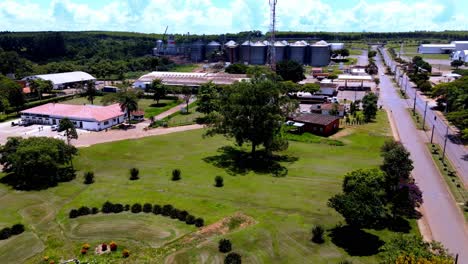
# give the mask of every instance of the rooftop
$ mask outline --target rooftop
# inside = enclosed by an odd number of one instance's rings
[[[79,71],[76,71],[72,72],[59,73],[49,74],[37,75],[29,76],[22,79],[24,80],[37,79],[37,78],[51,81],[54,85],[68,83],[84,81],[95,80],[96,78],[89,74],[85,72]]]
[[[328,125],[336,120],[340,119],[339,118],[334,116],[326,115],[311,113],[301,113],[291,117],[292,120],[296,122],[308,123],[315,124],[324,125],[324,126]]]
[[[226,85],[231,84],[237,81],[246,80],[250,79],[244,74],[238,74],[216,73],[197,73],[175,72],[162,72],[156,71],[142,76],[136,81],[141,82],[151,82],[156,79],[160,79],[164,84],[169,85],[184,85],[197,86],[211,81],[216,84],[221,85]]]
[[[372,77],[368,75],[353,75],[341,74],[339,75],[338,76],[338,80],[358,81],[372,81]]]
[[[72,119],[82,119],[91,120],[99,122],[114,118],[125,114],[121,110],[119,104],[114,104],[107,106],[85,105],[75,105],[65,104],[49,103],[21,111],[21,113],[55,116],[60,117],[66,117]]]

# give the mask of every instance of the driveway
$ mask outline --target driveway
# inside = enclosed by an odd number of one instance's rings
[[[466,224],[464,218],[451,195],[445,183],[434,164],[432,159],[426,146],[427,138],[423,132],[417,130],[407,110],[408,106],[405,100],[400,99],[389,77],[386,75],[381,77],[381,90],[379,102],[384,106],[387,111],[391,111],[392,120],[403,144],[411,152],[411,158],[414,162],[414,169],[412,173],[423,193],[424,202],[422,206],[423,214],[434,240],[439,241],[454,254],[459,254],[459,263],[464,264],[468,263],[468,237]],[[376,57],[376,62],[380,72],[383,73],[385,69],[380,57]]]

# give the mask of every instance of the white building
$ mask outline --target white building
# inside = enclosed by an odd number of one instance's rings
[[[330,43],[330,47],[332,51],[336,50],[340,50],[345,48],[345,47],[344,43]]]
[[[462,50],[454,52],[452,56],[452,60],[459,60],[464,62],[468,62],[468,50]]]
[[[21,116],[22,122],[31,124],[58,125],[61,119],[66,118],[70,119],[77,128],[94,131],[99,131],[124,122],[125,112],[121,111],[119,104],[115,104],[107,106],[85,105],[71,105],[67,104],[47,103],[49,104],[42,105],[21,111]]]
[[[455,50],[455,44],[421,44],[418,48],[418,53],[423,54],[439,54],[450,53]]]
[[[50,74],[36,75],[26,77],[21,80],[28,81],[38,79],[46,80],[51,81],[53,85],[53,89],[63,89],[70,88],[74,85],[84,85],[85,82],[92,81],[96,81],[96,78],[89,74],[85,72],[80,71],[70,72]]]

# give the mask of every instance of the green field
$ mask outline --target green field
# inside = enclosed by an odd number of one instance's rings
[[[338,138],[346,146],[333,146],[326,144],[290,142],[289,149],[279,154],[281,158],[268,164],[258,164],[241,170],[232,159],[234,143],[221,136],[203,138],[204,130],[199,130],[96,145],[81,149],[74,163],[79,171],[77,179],[46,190],[25,192],[15,191],[4,185],[0,185],[0,228],[20,222],[26,225],[26,232],[5,241],[0,241],[0,253],[3,263],[20,263],[27,259],[26,263],[42,263],[43,256],[48,256],[56,260],[78,257],[81,245],[88,242],[93,249],[98,243],[114,241],[131,251],[131,258],[123,259],[117,255],[97,257],[86,256],[81,259],[96,258],[101,263],[163,263],[165,258],[167,263],[221,263],[224,257],[217,250],[217,241],[223,237],[231,239],[234,251],[242,255],[243,263],[337,263],[345,258],[356,263],[376,263],[378,259],[376,245],[387,241],[397,234],[388,230],[368,230],[357,235],[342,234],[339,228],[333,232],[335,239],[331,239],[332,229],[345,221],[334,210],[327,207],[327,200],[340,190],[344,174],[354,169],[376,167],[382,162],[379,153],[380,147],[390,134],[385,112],[378,113],[378,122],[352,127],[340,132],[343,136]],[[144,213],[137,214],[125,213],[104,215],[100,214],[72,219],[68,218],[68,210],[82,206],[99,207],[107,200],[126,204],[151,202],[162,205],[167,203],[203,218],[208,226],[239,211],[255,219],[255,224],[223,235],[215,234],[187,244],[183,237],[190,236],[196,228],[171,219]],[[327,230],[326,242],[320,246],[311,242],[311,226],[322,224]],[[82,171],[95,171],[95,184],[83,185]],[[169,179],[173,168],[181,168],[183,179],[175,183]],[[129,169],[133,167],[140,168],[140,180],[128,181]],[[224,188],[213,187],[216,174],[224,177]],[[417,233],[415,221],[410,221],[411,232]],[[355,253],[350,249],[357,246],[367,252]],[[272,173],[278,169],[288,174],[280,176]]]
[[[150,99],[140,99],[138,102],[139,109],[143,109],[145,112],[145,117],[150,118],[148,117],[155,116],[172,108],[176,106],[181,102],[174,100],[165,100],[163,99],[159,101],[159,105],[157,105],[155,100]],[[76,98],[62,102],[68,104],[74,104],[78,105],[85,104],[91,104],[85,97]],[[93,100],[95,105],[102,105],[101,101],[102,97],[97,97]]]
[[[418,46],[404,46],[403,49],[403,55],[411,58],[415,56],[419,56],[423,58],[424,59],[432,59],[445,60],[449,60],[449,54],[419,54],[417,50],[418,48]],[[393,48],[395,48],[396,55],[397,53],[397,56],[400,50],[400,46],[398,46]]]

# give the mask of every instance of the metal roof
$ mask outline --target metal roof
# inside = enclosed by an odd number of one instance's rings
[[[285,47],[289,44],[285,44],[285,43],[280,41],[276,41],[274,44],[275,47]]]
[[[229,47],[230,48],[234,48],[238,46],[238,45],[235,41],[232,40],[228,41],[226,44],[225,42],[225,46]]]
[[[256,47],[265,47],[266,46],[263,42],[259,41],[256,42],[251,44],[251,46]]]
[[[22,79],[24,80],[37,79],[37,78],[51,81],[54,85],[63,84],[77,82],[83,81],[96,80],[96,78],[89,74],[85,72],[80,71],[77,71],[73,72],[69,72],[61,73],[49,74],[37,75],[29,76]]]
[[[322,40],[317,42],[313,44],[311,45],[313,46],[329,46],[329,45],[326,41]]]
[[[215,41],[212,41],[208,43],[207,46],[221,46],[221,44]]]
[[[306,43],[302,41],[297,41],[295,42],[290,44],[291,47],[303,47],[307,46],[307,43]]]

